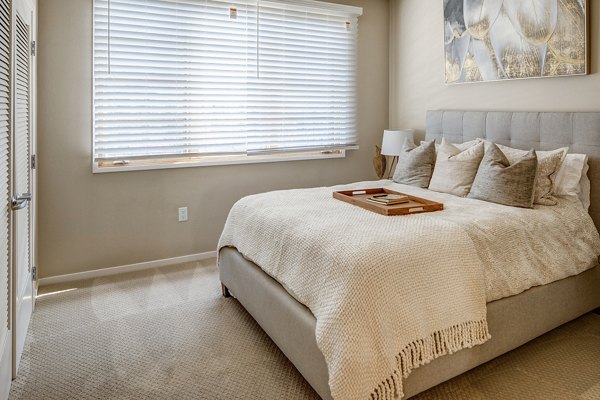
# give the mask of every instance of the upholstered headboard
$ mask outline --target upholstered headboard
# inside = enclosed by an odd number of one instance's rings
[[[426,123],[426,140],[436,139],[438,142],[443,136],[451,142],[459,143],[481,137],[497,143],[526,150],[533,148],[537,150],[551,150],[556,148],[568,146],[570,152],[588,154],[590,168],[588,173],[591,183],[591,204],[589,212],[600,231],[600,112],[534,112],[448,111],[440,110],[427,112]]]

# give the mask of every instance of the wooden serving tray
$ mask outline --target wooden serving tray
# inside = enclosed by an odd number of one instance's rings
[[[337,191],[332,193],[334,198],[380,214],[389,216],[398,215],[403,215],[443,210],[444,204],[425,199],[384,188],[376,188],[374,189],[361,189],[345,191]],[[394,194],[405,195],[409,197],[409,202],[405,203],[391,205],[379,204],[368,201],[367,198],[378,194],[387,194]]]

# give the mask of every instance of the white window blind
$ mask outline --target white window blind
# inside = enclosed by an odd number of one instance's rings
[[[358,17],[362,12],[360,8],[307,0],[270,1],[246,0],[231,2],[216,0],[94,0],[94,158],[96,162],[165,157],[273,153],[357,148],[358,140],[356,114],[356,60]]]

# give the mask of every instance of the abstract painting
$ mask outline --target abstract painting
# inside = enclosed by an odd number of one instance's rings
[[[444,0],[445,54],[445,80],[447,84],[458,83],[541,77],[552,77],[588,74],[586,0]]]

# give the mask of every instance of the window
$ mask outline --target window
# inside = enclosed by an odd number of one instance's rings
[[[301,158],[325,154],[334,155],[357,147],[356,94],[356,55],[359,8],[308,0],[244,0],[233,2],[217,0],[94,0],[94,164],[97,171],[152,165],[156,167],[192,164],[264,161],[280,159],[282,155],[309,153]]]

